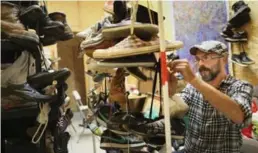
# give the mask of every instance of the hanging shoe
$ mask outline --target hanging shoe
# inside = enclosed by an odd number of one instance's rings
[[[250,21],[250,15],[249,13],[251,10],[245,2],[241,0],[242,1],[238,1],[232,5],[232,9],[235,13],[229,21],[230,24],[235,28],[239,28]]]
[[[143,136],[146,137],[165,137],[165,120],[163,119],[161,119],[156,121],[144,124],[135,126],[135,125],[129,127],[132,133],[138,134]],[[171,119],[170,124],[171,122],[171,138],[176,139],[182,139],[184,138],[185,130],[185,125],[183,120],[181,119]]]
[[[101,67],[108,68],[116,68],[133,67],[153,67],[156,63],[157,61],[155,57],[154,53],[149,53],[151,54],[146,54],[131,56],[118,58],[112,59],[107,59],[99,61],[97,61],[97,65]]]
[[[70,27],[67,22],[66,17],[67,16],[63,13],[59,12],[54,12],[52,13],[51,13],[47,16],[49,16],[51,20],[56,21],[62,22],[64,26],[64,33],[60,35],[59,34],[58,40],[62,40],[63,41],[71,39],[74,37],[73,33]]]
[[[232,54],[231,61],[234,63],[244,67],[249,66],[246,64],[242,63],[242,56],[241,58],[240,54]]]
[[[125,79],[125,70],[121,68],[118,68],[116,72],[116,75],[112,78],[110,86],[109,97],[108,96],[109,103],[117,103],[121,106],[122,110],[125,110],[126,108],[126,98]]]
[[[131,20],[124,20],[120,22],[121,23],[107,25],[103,27],[102,31],[103,37],[107,40],[111,40],[125,38],[129,36],[131,31]],[[158,26],[153,24],[135,22],[134,25],[134,34],[140,38],[143,39],[149,39],[153,36],[157,35],[157,34],[159,31]]]
[[[250,65],[255,63],[253,60],[248,57],[245,51],[244,51],[240,53],[241,61],[243,64]]]
[[[24,28],[23,25],[19,24],[19,23],[18,16],[20,12],[19,9],[18,5],[13,4],[13,3],[1,1],[1,20],[2,20],[13,23],[17,23],[18,26],[18,23],[22,29]]]
[[[123,136],[122,136],[115,134],[108,130],[105,130],[101,137],[100,146],[101,149],[105,149],[105,150],[117,148],[118,149],[138,148],[141,147],[145,146],[147,144],[144,141],[133,135]]]
[[[226,41],[231,42],[247,42],[248,41],[247,36],[247,32],[245,31],[236,31],[238,32],[234,32],[234,34],[230,36],[226,36],[225,39]]]
[[[40,6],[38,5],[32,5],[28,7],[22,7],[20,8],[21,12],[19,15],[19,18],[24,25],[27,26],[32,27],[30,26],[35,26],[40,18],[44,15],[42,10]]]
[[[93,73],[93,74],[102,73],[106,73],[111,75],[109,76],[111,76],[115,75],[116,71],[114,68],[112,68],[102,67],[102,66],[97,64],[97,60],[96,62],[95,60],[91,58],[89,59],[88,59],[86,63],[87,65],[87,69]]]
[[[107,49],[99,49],[94,51],[93,53],[93,57],[97,59],[107,59],[125,57],[129,56],[145,54],[155,52],[159,52],[160,50],[159,38],[156,36],[153,37],[150,41],[146,41],[142,40],[136,36],[135,35],[131,35],[129,36],[114,46]],[[166,50],[169,51],[178,49],[182,47],[183,47],[183,43],[180,41],[174,41],[172,42],[166,41]]]

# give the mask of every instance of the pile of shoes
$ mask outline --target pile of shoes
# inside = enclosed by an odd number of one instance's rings
[[[243,30],[239,30],[242,26],[250,21],[250,13],[251,9],[250,8],[244,1],[240,0],[241,1],[238,1],[232,5],[232,10],[234,11],[234,15],[232,17],[228,22],[221,33],[221,36],[224,37],[225,40],[232,43],[239,43],[241,51],[239,54],[232,54],[231,61],[241,66],[247,66],[255,63],[254,62],[254,61],[248,57],[246,52],[244,48],[244,44],[242,43],[246,43],[248,41],[248,37],[247,32]]]
[[[43,51],[42,46],[50,45],[54,44],[58,41],[65,41],[73,38],[73,34],[69,26],[66,21],[66,14],[59,12],[55,12],[48,14],[45,3],[41,5],[39,1],[3,1],[1,4],[1,82],[1,107],[3,116],[6,116],[4,114],[14,110],[18,116],[22,117],[24,114],[19,114],[19,110],[21,110],[32,107],[38,110],[39,115],[37,120],[39,124],[35,125],[40,129],[41,124],[46,126],[48,130],[54,131],[60,127],[59,119],[65,122],[60,108],[63,108],[69,98],[65,93],[69,86],[65,82],[71,74],[70,70],[66,68],[55,70],[45,64],[48,62],[52,63],[46,59]],[[60,151],[55,151],[56,153],[67,152],[67,145],[69,138],[64,138],[64,132],[60,132],[53,137],[57,137],[55,142],[58,146],[59,141],[62,141],[62,147],[66,147],[66,150]],[[70,114],[66,121],[69,123],[72,117],[71,113],[64,110],[65,114]],[[66,130],[68,123],[61,127]],[[43,133],[46,128],[39,130]],[[44,114],[45,119],[42,120],[42,114]],[[37,140],[41,139],[40,133]],[[57,139],[62,136],[62,140]],[[38,132],[32,131],[33,134]]]

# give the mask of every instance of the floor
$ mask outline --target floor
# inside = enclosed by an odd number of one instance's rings
[[[94,152],[93,141],[92,135],[90,130],[88,129],[86,129],[80,137],[80,140],[79,137],[79,136],[83,128],[78,125],[82,123],[82,119],[79,113],[74,113],[74,116],[72,120],[72,123],[75,128],[76,132],[73,130],[72,126],[69,126],[67,130],[71,135],[71,138],[68,145],[69,153],[106,153],[104,150],[100,149],[99,144],[100,146],[100,137],[95,136],[96,152]],[[79,140],[79,142],[78,143],[78,138]]]

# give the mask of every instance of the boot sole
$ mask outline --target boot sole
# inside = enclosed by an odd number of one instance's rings
[[[246,64],[237,62],[231,59],[230,60],[230,61],[238,65],[245,67],[249,66],[247,65]]]
[[[245,38],[241,39],[237,39],[226,37],[228,38],[225,38],[226,41],[231,42],[246,42],[249,41]]]
[[[128,143],[124,144],[112,143],[106,142],[108,143],[100,143],[100,147],[103,148],[117,148],[124,149],[131,148],[142,147],[146,145],[146,143],[142,142],[143,143],[131,144]]]

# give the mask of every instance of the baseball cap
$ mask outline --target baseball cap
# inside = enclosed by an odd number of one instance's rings
[[[207,41],[204,41],[200,44],[194,45],[190,50],[190,54],[195,55],[196,55],[197,50],[204,51],[202,52],[210,53],[214,52],[218,54],[222,54],[227,52],[227,46],[223,43],[219,41],[211,40]]]

